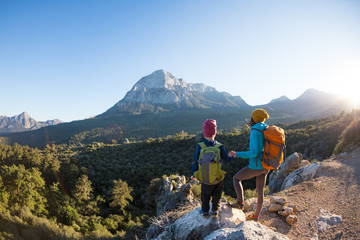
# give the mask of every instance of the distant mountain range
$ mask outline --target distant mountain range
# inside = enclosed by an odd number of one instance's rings
[[[25,112],[21,113],[21,114],[10,117],[4,116],[0,116],[0,135],[10,133],[27,131],[39,129],[39,128],[51,125],[56,125],[62,123],[62,121],[58,119],[52,120],[48,120],[44,122],[40,121],[37,121],[29,116],[30,115]]]
[[[201,83],[186,83],[183,79],[174,77],[172,74],[164,70],[158,70],[147,76],[140,79],[126,95],[125,97],[100,116],[112,116],[121,113],[138,113],[151,112],[156,113],[160,112],[181,111],[187,111],[192,109],[205,110],[214,110],[219,111],[238,110],[242,111],[261,107],[277,112],[282,116],[288,115],[295,116],[299,119],[306,119],[313,118],[335,114],[344,110],[350,110],[352,106],[345,98],[335,94],[331,94],[314,89],[309,89],[296,99],[292,100],[285,96],[273,100],[268,104],[257,106],[250,106],[239,96],[233,96],[226,92],[218,92],[215,88],[207,86]]]
[[[227,130],[234,128],[241,128],[249,119],[252,110],[260,107],[266,109],[270,115],[269,124],[284,123],[293,123],[298,121],[323,117],[351,110],[352,105],[342,97],[313,89],[306,90],[299,98],[292,100],[285,96],[272,100],[267,104],[256,106],[250,106],[239,96],[233,96],[225,92],[220,92],[213,88],[200,83],[188,83],[164,70],[158,70],[149,75],[142,78],[127,92],[126,96],[105,112],[93,118],[48,126],[45,132],[42,128],[29,132],[8,134],[0,139],[0,143],[12,144],[16,142],[39,147],[49,143],[71,143],[99,141],[108,141],[124,139],[144,140],[150,137],[165,137],[179,132],[183,130],[190,133],[201,131],[202,122],[209,117],[218,120],[218,129]]]

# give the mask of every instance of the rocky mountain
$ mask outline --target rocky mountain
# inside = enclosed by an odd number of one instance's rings
[[[51,125],[56,125],[60,123],[62,123],[62,121],[58,119],[52,120],[48,120],[43,122],[41,121],[37,121],[34,119],[30,117],[30,115],[25,112],[21,113],[21,114],[10,117],[4,116],[0,116],[0,134],[4,134],[18,132],[33,130],[39,129],[39,128]]]
[[[164,70],[157,70],[151,74],[140,79],[126,95],[126,96],[105,113],[103,115],[109,115],[124,112],[132,112],[136,113],[147,112],[164,112],[172,110],[176,110],[196,108],[203,109],[234,108],[249,108],[250,106],[239,96],[233,96],[225,92],[218,92],[215,88],[207,86],[201,83],[188,83],[181,78],[177,78],[170,73]]]

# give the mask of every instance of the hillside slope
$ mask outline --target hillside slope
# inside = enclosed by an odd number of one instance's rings
[[[313,180],[303,182],[281,192],[274,194],[275,196],[286,197],[289,203],[296,205],[299,211],[297,216],[298,222],[292,227],[285,222],[284,218],[274,213],[269,212],[267,207],[263,208],[261,223],[283,234],[292,239],[359,239],[360,235],[360,174],[360,147],[351,151],[326,160],[320,163],[320,167]],[[342,217],[342,222],[329,228],[325,231],[319,231],[319,227],[317,221],[323,210]]]

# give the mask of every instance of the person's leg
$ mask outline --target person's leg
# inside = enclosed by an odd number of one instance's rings
[[[215,185],[214,186],[211,196],[212,196],[212,211],[217,211],[219,207],[219,204],[221,197],[223,189],[224,181],[222,181]]]
[[[212,185],[207,185],[202,183],[201,186],[201,199],[202,205],[201,210],[204,212],[208,212],[210,207],[209,206],[210,198],[213,187]]]
[[[254,177],[268,172],[269,171],[265,169],[259,170],[254,170],[247,167],[245,167],[237,172],[233,177],[233,183],[234,187],[237,197],[237,201],[242,202],[244,201],[243,190],[243,188],[241,182],[243,180],[249,179]]]
[[[269,170],[266,170],[266,172],[262,174],[257,176],[256,179],[256,186],[257,200],[257,204],[256,209],[254,213],[255,216],[259,216],[260,213],[262,208],[264,197],[264,190],[266,183],[267,173],[268,175]]]

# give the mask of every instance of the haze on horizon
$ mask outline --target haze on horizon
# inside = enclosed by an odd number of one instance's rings
[[[243,98],[250,106],[265,104],[283,95],[293,100],[310,88],[346,96],[360,102],[357,83],[360,79],[360,2],[355,0],[345,1],[338,0],[324,1],[230,1],[222,2],[210,0],[172,2],[166,1],[65,1],[57,2],[40,0],[0,1],[0,81],[1,85],[0,106],[0,115],[13,116],[25,111],[38,121],[57,119],[68,121],[82,119],[102,113],[121,100],[137,81],[156,70],[163,69],[190,83],[201,83]]]

